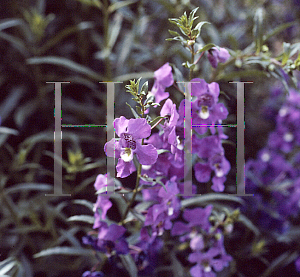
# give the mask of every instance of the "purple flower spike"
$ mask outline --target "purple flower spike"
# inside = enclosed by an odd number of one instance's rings
[[[145,119],[141,118],[128,120],[123,115],[119,118],[115,119],[114,124],[115,129],[117,134],[120,138],[119,142],[113,139],[106,143],[104,148],[107,156],[111,157],[115,157],[119,159],[116,167],[117,171],[117,177],[125,178],[126,177],[136,170],[133,161],[133,155],[136,154],[138,161],[143,165],[151,165],[155,163],[158,156],[156,148],[152,144],[144,145],[141,144],[142,139],[150,136],[151,132],[151,127]]]
[[[169,64],[169,63],[164,64],[164,65],[154,72],[155,81],[153,86],[151,92],[155,97],[155,102],[159,103],[163,100],[169,97],[169,93],[164,91],[166,88],[172,85],[174,81],[172,73],[172,68]]]
[[[208,59],[211,64],[213,68],[216,68],[219,62],[222,63],[226,62],[229,59],[230,55],[226,49],[224,48],[218,48],[214,47],[208,51]]]

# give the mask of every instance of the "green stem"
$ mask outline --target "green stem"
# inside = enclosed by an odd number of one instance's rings
[[[109,31],[108,33],[109,25],[109,9],[108,0],[104,0],[104,6],[103,13],[104,19],[103,17],[104,32],[104,36],[105,50],[109,48]],[[105,58],[106,73],[106,77],[108,81],[110,80],[112,76],[111,67],[109,56]]]
[[[136,196],[138,192],[138,190],[141,174],[142,165],[140,163],[137,170],[137,176],[135,189],[133,191],[133,195],[130,201],[127,206],[122,218],[121,222],[119,224],[123,225],[125,223],[124,220],[125,220],[130,209],[132,205],[135,200]],[[142,139],[142,146],[144,143],[144,139]]]
[[[127,207],[120,223],[123,225],[126,222],[124,222],[130,209],[132,205],[135,200],[136,196],[138,192],[139,183],[141,175],[141,170],[142,166],[143,165],[139,164],[137,172],[137,176],[135,189],[133,191],[133,195],[128,205],[127,206]]]
[[[194,45],[192,45],[191,48],[191,64],[194,64],[194,59],[195,55],[194,50]],[[189,80],[190,82],[193,77],[193,67],[190,68],[189,76]]]

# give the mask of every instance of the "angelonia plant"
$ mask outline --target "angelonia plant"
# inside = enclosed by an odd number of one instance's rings
[[[128,104],[133,114],[133,118],[118,117],[114,121],[116,137],[105,144],[104,149],[106,155],[117,159],[116,170],[118,178],[125,178],[136,172],[136,182],[133,190],[123,187],[120,180],[111,178],[110,174],[99,174],[94,185],[97,192],[97,201],[94,207],[94,230],[83,238],[83,243],[92,246],[96,252],[99,262],[89,271],[84,272],[82,276],[157,276],[160,253],[164,253],[169,248],[184,253],[180,267],[184,272],[182,276],[204,277],[213,277],[227,267],[233,259],[224,249],[224,238],[233,231],[234,223],[239,219],[240,213],[238,209],[234,210],[207,205],[203,207],[196,207],[187,201],[193,196],[183,196],[185,181],[184,159],[185,149],[185,98],[176,106],[166,89],[172,86],[178,89],[178,93],[191,93],[191,116],[193,124],[192,135],[192,151],[193,177],[200,183],[211,184],[211,190],[215,192],[223,192],[227,175],[232,167],[226,158],[222,142],[228,138],[224,133],[221,125],[228,115],[228,111],[224,104],[219,101],[220,89],[217,82],[208,83],[203,79],[193,77],[195,67],[201,58],[207,58],[213,68],[217,68],[219,63],[225,63],[230,57],[229,51],[211,43],[204,45],[196,42],[200,35],[202,26],[209,22],[201,22],[194,26],[196,8],[187,16],[186,12],[178,19],[170,19],[179,29],[181,33],[169,31],[173,37],[167,40],[179,41],[190,53],[190,60],[184,62],[183,66],[189,70],[189,79],[180,81],[191,82],[191,92],[180,90],[174,79],[174,66],[167,62],[154,72],[154,84],[150,91],[147,81],[141,85],[141,79],[130,81],[126,88],[137,104],[135,109]],[[287,129],[296,117],[299,121],[299,113],[294,111],[299,102],[299,96],[291,92],[290,97],[280,111],[277,119],[278,129],[273,133],[268,146],[260,152],[258,161],[251,161],[246,166],[258,172],[259,182],[267,182],[272,184],[272,192],[279,201],[276,205],[283,205],[288,202],[289,206],[282,207],[280,216],[285,217],[293,213],[298,206],[299,188],[291,187],[291,180],[299,181],[299,170],[293,170],[291,165],[285,161],[283,155],[288,155],[296,141],[299,146],[299,131],[292,132]],[[267,176],[268,167],[285,167],[285,176]],[[110,219],[107,215],[114,205],[119,207],[121,216],[118,222]],[[254,194],[259,188],[251,182],[252,174],[247,180],[251,185],[249,191]],[[254,207],[265,206],[269,208],[262,198],[253,198],[257,202]],[[107,193],[107,186],[115,186],[117,193]],[[299,162],[299,154],[289,157],[292,162]],[[286,177],[283,187],[276,186],[276,182]],[[271,149],[280,147],[282,154],[278,155]],[[193,194],[198,192],[196,184],[192,184]],[[152,118],[153,111],[160,115]]]

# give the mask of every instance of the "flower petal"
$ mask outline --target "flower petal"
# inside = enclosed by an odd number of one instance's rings
[[[117,171],[117,177],[124,178],[128,176],[135,171],[136,171],[136,169],[132,161],[130,162],[125,162],[120,158],[119,157],[118,163],[116,167]]]
[[[132,136],[135,140],[149,137],[151,133],[151,126],[147,123],[146,119],[142,118],[137,118],[139,119],[130,119],[128,123],[128,131],[127,129],[128,134],[132,135]]]
[[[128,125],[129,120],[127,119],[123,116],[119,117],[121,118],[116,118],[114,121],[114,127],[116,132],[119,137],[120,137],[121,134],[126,132],[126,129]]]
[[[137,144],[137,148],[135,151],[135,152],[140,163],[140,164],[145,165],[151,165],[155,163],[158,157],[157,151],[155,147],[151,144],[146,145],[142,145],[138,143]]]
[[[104,149],[105,152],[108,157],[114,157],[115,154],[115,158],[119,158],[120,156],[119,142],[117,141],[113,138],[114,139],[112,139],[108,142],[105,144]]]

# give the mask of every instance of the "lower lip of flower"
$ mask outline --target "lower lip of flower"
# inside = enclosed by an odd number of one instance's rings
[[[270,158],[270,154],[265,152],[265,153],[262,154],[261,158],[264,162],[268,162],[269,161],[271,157]]]
[[[215,169],[216,167],[215,172],[217,177],[223,177],[224,173],[222,169],[221,169],[219,164],[215,164]]]
[[[286,142],[290,142],[293,141],[294,137],[292,133],[289,132],[284,134],[284,139]]]
[[[202,106],[200,111],[199,116],[203,119],[207,119],[209,116],[209,111],[208,106]]]
[[[133,154],[131,150],[131,148],[125,148],[123,153],[121,155],[122,160],[126,162],[129,162],[133,160]]]

